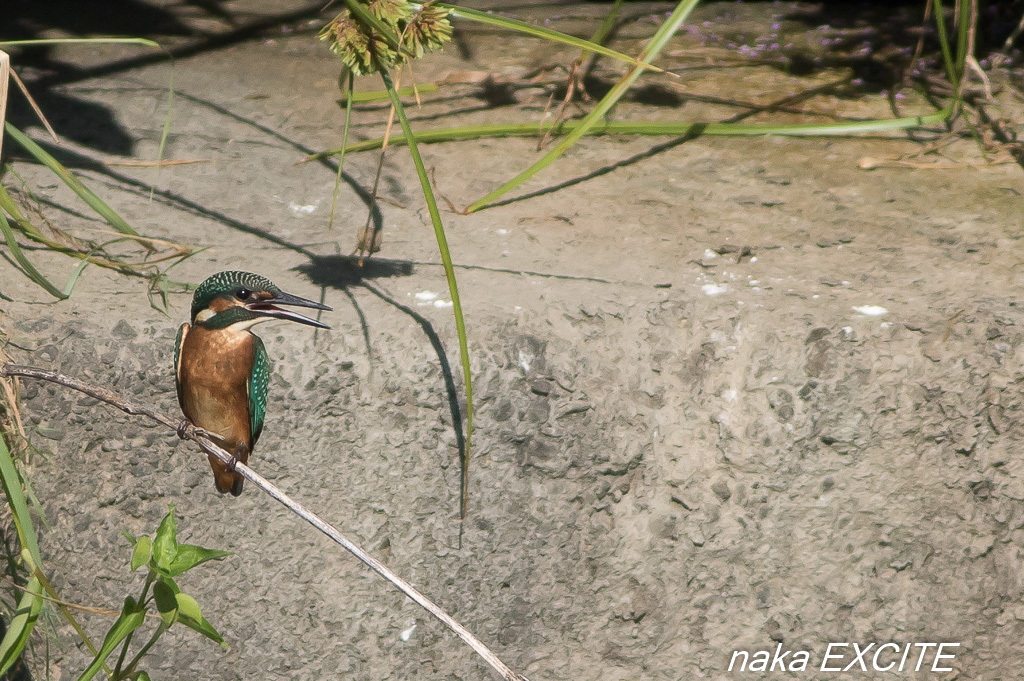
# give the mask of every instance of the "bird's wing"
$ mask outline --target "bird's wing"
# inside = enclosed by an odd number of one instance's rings
[[[251,442],[250,449],[254,447],[262,431],[266,410],[270,371],[269,360],[262,340],[258,336],[254,336],[254,342],[253,352],[254,362],[248,384],[249,411],[251,434]]]
[[[184,410],[183,389],[181,378],[180,358],[182,346],[191,326],[187,323],[183,323],[179,328],[175,339],[174,358],[175,379],[177,395],[180,407]]]

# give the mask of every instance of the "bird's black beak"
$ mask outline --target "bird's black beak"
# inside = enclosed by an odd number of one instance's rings
[[[246,305],[246,308],[263,316],[268,317],[289,320],[320,328],[329,329],[329,326],[318,321],[293,311],[276,307],[280,305],[285,305],[329,311],[333,311],[331,307],[291,294],[281,292],[272,298],[260,300]]]

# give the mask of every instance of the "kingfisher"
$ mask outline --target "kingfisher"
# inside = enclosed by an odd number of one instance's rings
[[[277,306],[286,305],[331,311],[329,306],[283,292],[266,277],[243,271],[223,271],[208,277],[195,291],[191,307],[191,323],[182,324],[176,335],[174,361],[178,401],[187,422],[208,432],[212,440],[233,455],[229,464],[209,455],[216,490],[236,496],[242,493],[244,478],[234,469],[238,462],[246,463],[261,434],[266,412],[270,370],[269,359],[262,340],[250,330],[257,324],[274,319],[284,319],[325,329],[330,327],[306,316]]]

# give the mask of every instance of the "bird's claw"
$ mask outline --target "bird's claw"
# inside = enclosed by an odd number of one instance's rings
[[[247,452],[244,444],[238,444],[235,449],[234,453],[226,464],[226,471],[229,473],[234,473],[237,465],[241,459]]]
[[[204,437],[211,440],[215,440],[220,439],[221,435],[193,425],[189,420],[185,419],[178,424],[176,431],[179,439],[187,439],[191,436],[195,436]]]

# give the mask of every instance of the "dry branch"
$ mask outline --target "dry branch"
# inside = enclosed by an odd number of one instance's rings
[[[514,672],[506,665],[484,644],[446,612],[372,556],[350,541],[331,525],[293,500],[281,490],[245,465],[239,462],[235,468],[241,475],[333,540],[431,614],[458,636],[507,681],[529,681],[524,677]],[[23,377],[48,381],[81,392],[133,415],[143,415],[177,432],[185,438],[196,442],[204,452],[217,457],[226,464],[230,463],[232,456],[203,435],[204,431],[189,424],[179,428],[181,421],[172,419],[148,406],[126,399],[110,391],[55,372],[21,365],[5,364],[0,367],[0,377]]]
[[[9,55],[0,49],[0,152],[2,152],[2,146],[4,135],[4,126],[5,122],[6,106],[8,95],[8,89],[10,66]]]

